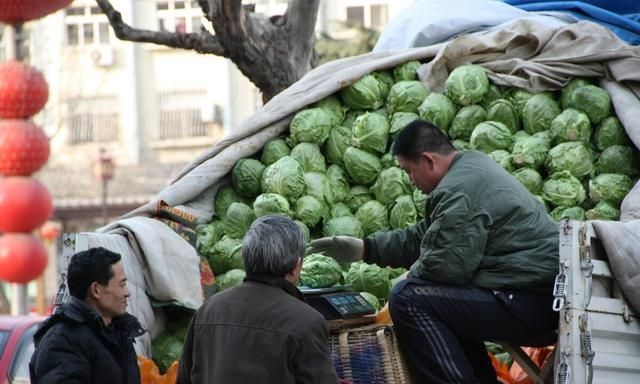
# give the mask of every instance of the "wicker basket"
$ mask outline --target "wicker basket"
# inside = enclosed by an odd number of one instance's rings
[[[411,384],[406,364],[399,350],[393,327],[384,325],[371,325],[362,327],[338,330],[330,334],[330,345],[333,362],[339,378],[348,383],[359,384]]]

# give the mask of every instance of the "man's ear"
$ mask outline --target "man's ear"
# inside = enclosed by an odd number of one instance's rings
[[[94,299],[98,299],[101,295],[101,287],[99,283],[94,281],[90,285],[88,289],[88,296]]]
[[[422,152],[420,155],[420,159],[424,162],[426,163],[430,170],[434,169],[435,161],[433,153],[429,152]]]

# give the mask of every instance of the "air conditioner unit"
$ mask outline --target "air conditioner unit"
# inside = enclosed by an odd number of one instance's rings
[[[94,64],[98,66],[104,67],[108,67],[114,64],[114,53],[113,49],[109,46],[99,46],[92,48],[90,52],[90,56]]]

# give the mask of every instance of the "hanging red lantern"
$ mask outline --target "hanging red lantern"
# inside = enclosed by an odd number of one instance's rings
[[[57,238],[60,234],[62,229],[60,224],[55,222],[49,221],[47,221],[40,229],[40,233],[41,237],[45,240],[53,240]]]
[[[72,0],[0,0],[0,22],[11,24],[15,24],[37,19],[38,19],[65,7],[72,3]]]
[[[15,176],[0,179],[0,231],[5,232],[29,232],[41,226],[50,216],[52,209],[52,199],[47,189],[41,184],[35,180],[27,177]]]
[[[37,171],[47,162],[50,152],[49,145],[49,141],[42,129],[30,121],[15,119],[0,120],[0,175],[7,176],[27,176]]]
[[[0,64],[0,118],[10,119],[11,118],[27,118],[32,116],[42,109],[46,103],[48,98],[48,86],[43,74],[34,68],[16,60],[10,60]]]
[[[0,236],[0,280],[16,283],[27,283],[42,274],[47,264],[47,257],[46,250],[42,242],[37,238],[31,234],[17,233],[10,233]]]

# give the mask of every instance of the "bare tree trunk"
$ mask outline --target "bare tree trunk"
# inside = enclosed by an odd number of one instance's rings
[[[170,47],[194,50],[200,53],[208,53],[229,58],[249,80],[261,90],[265,102],[298,80],[314,66],[317,60],[314,48],[315,38],[315,26],[320,0],[289,0],[286,14],[268,18],[264,15],[256,14],[253,6],[243,6],[240,0],[197,0],[216,34],[213,34],[203,28],[200,32],[186,33],[155,31],[136,29],[124,23],[120,13],[114,9],[109,0],[95,0],[106,15],[117,37],[122,40],[153,43]]]

